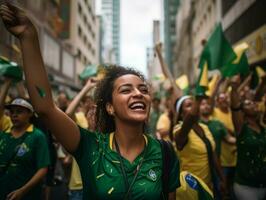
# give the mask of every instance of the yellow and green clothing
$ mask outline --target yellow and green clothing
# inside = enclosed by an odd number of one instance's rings
[[[252,129],[245,123],[237,139],[237,150],[238,148],[237,162],[235,180],[238,184],[244,185],[252,187],[266,187],[266,129],[261,127],[261,131],[259,134]]]
[[[235,167],[236,165],[236,155],[237,157],[236,145],[234,144],[229,144],[224,141],[222,141],[221,146],[221,154],[220,159],[222,168],[223,167]],[[218,108],[215,108],[212,115],[214,119],[218,120],[226,127],[229,132],[229,134],[231,133],[234,137],[235,132],[233,123],[232,118],[232,114],[230,111],[226,113],[222,111]]]
[[[49,156],[47,141],[45,136],[40,130],[36,128],[31,124],[26,131],[20,138],[15,138],[10,134],[11,128],[5,132],[0,132],[0,196],[0,200],[6,199],[6,195],[15,190],[18,189],[27,183],[35,174],[39,169],[47,167],[50,163]],[[32,200],[41,199],[41,183],[37,185],[22,198],[28,200]],[[3,170],[9,161],[11,160],[9,167],[4,171]]]
[[[80,128],[81,137],[79,146],[74,155],[80,168],[83,185],[83,198],[87,199],[91,198],[104,200],[105,199],[123,199],[127,191],[121,169],[120,155],[112,149],[113,134],[106,134],[90,132],[84,129]],[[138,175],[131,191],[131,199],[160,199],[160,195],[162,191],[162,153],[160,143],[155,139],[147,135],[146,140],[146,149],[131,163],[126,159],[122,158],[129,184],[130,184],[140,163],[142,162],[142,166],[140,167]],[[174,159],[173,162],[173,166],[170,171],[168,192],[174,192],[179,185],[179,163],[177,157],[173,154]]]
[[[221,122],[217,120],[213,120],[205,121],[201,120],[201,124],[202,123],[206,125],[207,125],[211,133],[212,134],[215,141],[216,148],[215,149],[216,153],[220,158],[221,150],[221,144],[223,140],[224,137],[226,136],[227,132],[226,128],[224,126]]]
[[[212,200],[214,199],[212,191],[209,188],[200,178],[195,175],[191,173],[186,171],[182,171],[180,174],[180,180],[181,186],[177,189],[176,194],[176,199],[181,200]]]
[[[193,129],[192,128],[188,134],[188,138],[187,142],[182,150],[180,150],[176,149],[178,157],[179,157],[180,161],[180,170],[183,171],[188,171],[192,173],[198,177],[206,183],[209,187],[212,186],[211,175],[210,167],[208,159],[208,155],[206,146],[202,139],[201,139]],[[212,146],[213,152],[215,149],[215,143],[212,135],[207,126],[201,123],[199,124],[203,130],[206,137],[210,142]],[[179,130],[181,129],[182,123],[183,122],[179,122],[174,128],[173,133],[174,135],[178,134]]]
[[[82,190],[83,186],[79,167],[75,159],[76,158],[73,158],[72,163],[71,173],[70,178],[69,184],[68,186],[70,190]],[[76,114],[75,112],[76,124],[85,129],[88,129],[88,122],[84,113],[82,112],[77,112]]]

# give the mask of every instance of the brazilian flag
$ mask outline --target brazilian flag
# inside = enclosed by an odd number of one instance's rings
[[[181,186],[177,189],[176,194],[176,199],[180,199],[199,200],[212,200],[214,199],[213,194],[212,192],[204,182],[198,177],[189,172],[185,171],[182,171],[180,174],[180,180]]]

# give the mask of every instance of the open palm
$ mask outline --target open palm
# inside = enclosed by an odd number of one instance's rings
[[[24,11],[17,7],[13,5],[6,3],[2,3],[0,9],[0,15],[8,31],[17,37],[21,37],[24,33],[30,30],[33,26],[29,19],[25,14]]]

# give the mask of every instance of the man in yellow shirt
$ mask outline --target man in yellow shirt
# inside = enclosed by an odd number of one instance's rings
[[[236,158],[237,154],[236,145],[234,144],[227,143],[223,139],[221,146],[221,155],[220,159],[227,185],[228,192],[232,191],[232,186],[233,182],[236,163]],[[232,115],[231,113],[229,99],[228,94],[224,93],[220,93],[217,97],[216,106],[214,109],[213,114],[213,118],[223,123],[223,124],[226,128],[228,132],[231,136],[235,136],[233,123],[232,120]]]

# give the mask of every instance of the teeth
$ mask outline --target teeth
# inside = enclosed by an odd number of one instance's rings
[[[142,103],[135,103],[131,105],[130,108],[135,109],[139,108],[144,109],[145,107],[146,106]]]

